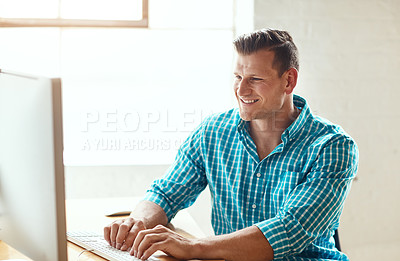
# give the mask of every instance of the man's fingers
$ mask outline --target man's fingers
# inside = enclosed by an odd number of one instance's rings
[[[132,247],[134,241],[136,237],[139,232],[146,229],[144,222],[141,220],[136,220],[131,217],[129,218],[117,220],[105,227],[104,228],[104,238],[111,246],[124,251]]]
[[[137,251],[139,246],[141,242],[145,236],[146,234],[151,233],[152,229],[147,229],[149,230],[143,230],[138,232],[134,240],[130,254],[135,256],[136,258],[137,256]]]
[[[115,235],[113,238],[112,233],[112,226],[117,222],[114,222],[104,227],[104,238],[111,246],[113,241],[114,243],[115,241]],[[115,228],[114,229],[115,231]]]
[[[115,239],[116,245],[114,246],[118,249],[121,249],[122,245],[126,239],[126,238],[128,235],[128,233],[131,229],[135,222],[136,221],[132,218],[126,218],[128,219],[124,219],[122,223],[120,224],[119,225],[118,231],[116,237],[116,241]]]
[[[137,220],[131,228],[127,235],[125,239],[125,241],[120,249],[124,251],[132,247],[134,241],[136,237],[139,232],[145,229],[144,223],[140,220]]]
[[[147,260],[153,254],[158,250],[162,250],[163,242],[158,242],[151,244],[151,246],[147,248],[144,252],[141,257],[138,257],[143,260]]]
[[[151,246],[156,243],[159,242],[163,241],[164,237],[162,234],[157,234],[153,232],[149,232],[144,236],[143,237],[137,248],[138,249],[134,249],[136,255],[134,255],[138,258],[143,259],[142,257],[145,252],[148,251]]]
[[[109,226],[104,227],[104,239],[111,245],[110,233],[111,231],[111,225],[107,225]]]
[[[140,231],[137,235],[131,250],[130,254],[138,258],[142,259],[147,259],[158,250],[160,250],[169,255],[176,257],[176,258],[185,260],[193,258],[192,248],[193,246],[193,242],[172,231],[164,226],[159,225],[155,227],[156,228]]]
[[[118,220],[114,222],[110,225],[110,240],[111,246],[116,247],[116,239],[118,232],[120,224],[122,224],[123,220]]]
[[[139,257],[143,255],[144,251],[148,249],[150,245],[161,240],[165,237],[162,232],[168,232],[168,229],[161,225],[159,225],[152,229],[143,230],[138,233],[134,241],[130,254],[136,256],[134,257]]]

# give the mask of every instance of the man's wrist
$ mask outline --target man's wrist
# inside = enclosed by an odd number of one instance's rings
[[[136,220],[140,220],[144,225],[146,229],[149,229],[154,228],[157,224],[165,225],[168,223],[168,219],[163,209],[158,205],[157,204],[150,201],[141,201],[131,213],[130,217],[134,218]]]
[[[273,260],[273,250],[269,243],[260,230],[256,226],[252,226],[229,234],[214,236],[196,240],[193,248],[194,252],[197,256],[194,258],[203,259],[212,259],[235,260]]]
[[[149,223],[148,219],[142,216],[140,216],[136,215],[132,212],[130,216],[129,217],[134,219],[135,223],[139,222],[143,224],[144,228],[144,229],[148,229],[150,228],[148,223]]]
[[[204,239],[193,239],[193,258],[202,258],[202,254],[206,252],[207,250],[207,248],[205,244]]]
[[[193,259],[224,259],[223,254],[223,249],[220,247],[218,247],[218,243],[215,236],[213,237],[204,238],[198,239],[193,239]]]

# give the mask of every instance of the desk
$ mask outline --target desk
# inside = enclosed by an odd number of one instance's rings
[[[0,260],[15,259],[20,259],[32,261],[32,260],[28,258],[11,247],[4,242],[0,240]]]
[[[114,220],[120,218],[111,218],[105,217],[105,213],[113,212],[115,210],[119,211],[124,210],[131,210],[139,202],[140,198],[109,198],[99,199],[74,199],[66,200],[66,209],[67,231],[80,230],[88,230],[103,233],[103,228]],[[177,232],[187,237],[204,237],[204,234],[187,211],[183,210],[178,213],[172,222],[176,228],[175,229]],[[68,260],[75,261],[80,253],[83,249],[75,244],[68,242]],[[79,261],[104,261],[104,259],[94,254],[88,252],[80,256]],[[163,261],[176,261],[177,259],[163,255],[159,259]]]
[[[118,218],[109,218],[104,215],[107,212],[115,210],[128,210],[133,209],[135,205],[139,202],[140,198],[109,198],[99,199],[72,199],[66,200],[66,212],[67,230],[83,230],[96,231],[102,233],[103,227]],[[196,223],[187,211],[183,210],[178,213],[174,219],[171,226],[176,231],[186,237],[204,237],[203,233]],[[0,240],[0,260],[9,259],[21,259],[31,261],[33,261]],[[70,242],[67,242],[68,260],[71,261],[76,261],[78,256],[83,249],[80,247]],[[79,261],[103,261],[106,260],[90,252],[86,252],[79,257]],[[162,261],[177,261],[177,259],[163,255],[158,258]]]

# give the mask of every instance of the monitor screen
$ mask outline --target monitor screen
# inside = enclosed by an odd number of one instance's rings
[[[64,176],[63,155],[62,112],[61,95],[61,80],[0,70],[0,239],[20,252],[34,260],[47,261],[67,261],[66,241]]]

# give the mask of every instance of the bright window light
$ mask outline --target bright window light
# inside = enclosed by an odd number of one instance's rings
[[[148,28],[148,0],[0,0],[0,27],[133,27]]]
[[[142,0],[61,0],[61,18],[70,19],[82,19],[105,20],[138,20],[142,19]]]
[[[58,18],[58,8],[59,4],[58,0],[11,0],[13,1],[7,0],[0,0],[0,17],[5,18]]]

